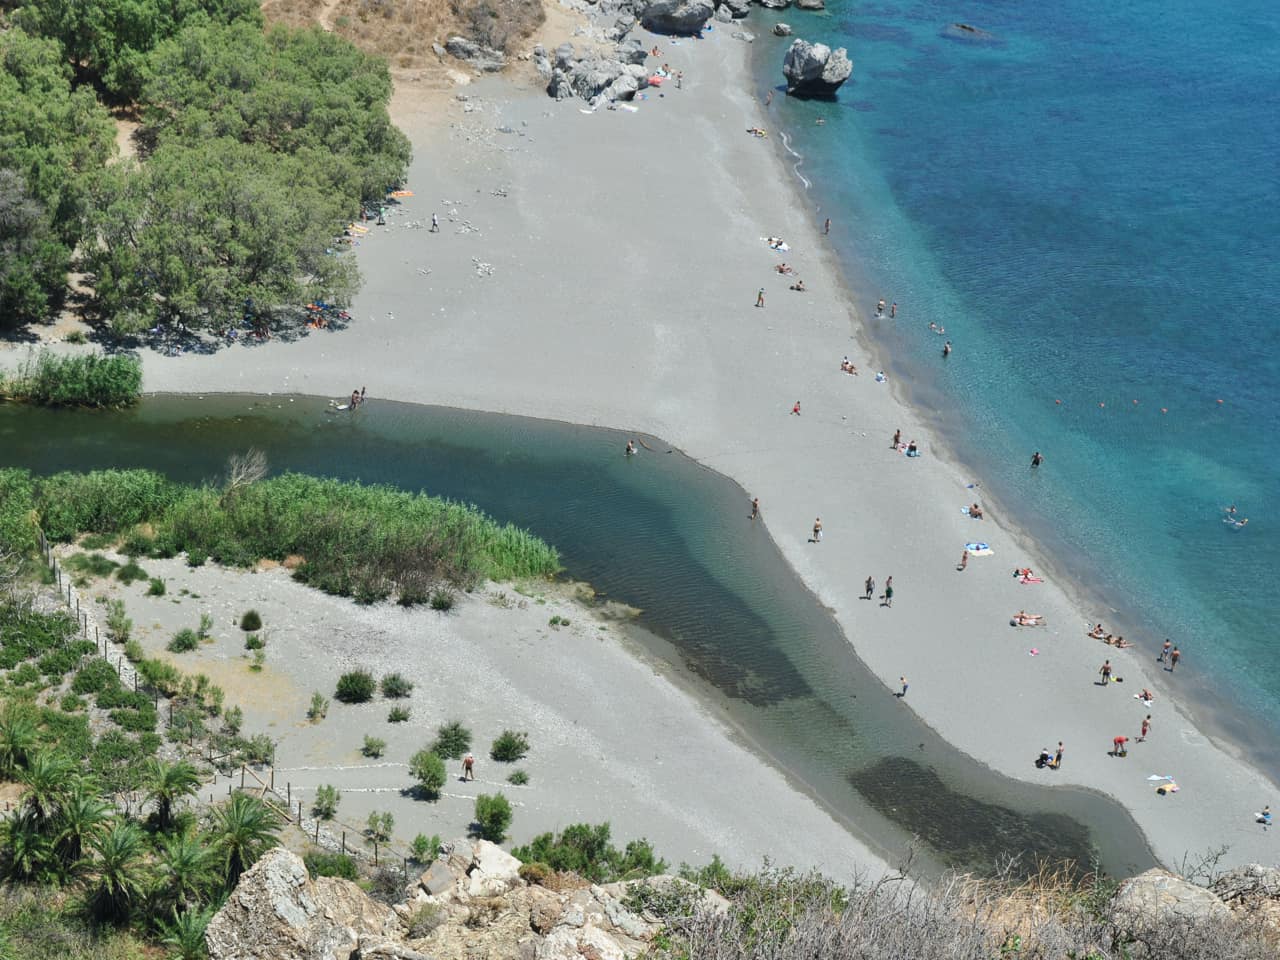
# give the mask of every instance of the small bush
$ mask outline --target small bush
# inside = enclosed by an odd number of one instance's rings
[[[518,870],[518,875],[528,883],[535,885],[542,885],[556,873],[547,864],[536,862],[523,863]]]
[[[407,935],[409,939],[419,939],[427,937],[436,929],[447,920],[447,913],[439,904],[431,903],[425,903],[414,911],[406,921]]]
[[[356,670],[342,675],[338,681],[335,693],[335,697],[343,703],[361,703],[369,701],[373,696],[377,688],[377,683],[373,675],[366,670]]]
[[[223,730],[228,734],[232,736],[237,736],[242,728],[243,722],[243,710],[238,706],[227,709],[223,714]]]
[[[87,577],[91,576],[101,578],[108,577],[120,567],[117,563],[97,552],[89,554],[81,553],[71,555],[62,561],[62,567]]]
[[[260,634],[252,633],[245,636],[245,649],[251,651],[263,649],[265,645],[265,641]]]
[[[455,603],[455,597],[452,591],[441,589],[437,589],[431,593],[429,605],[433,610],[444,612],[451,610]]]
[[[254,650],[254,655],[249,669],[254,672],[261,672],[264,668],[266,656],[263,649]]]
[[[196,632],[188,628],[179,631],[170,641],[166,648],[169,652],[178,653],[188,652],[198,649],[200,642]]]
[[[507,781],[514,785],[522,786],[526,785],[530,782],[530,778],[527,772],[523,770],[515,770],[508,776]]]
[[[84,709],[86,705],[86,701],[82,697],[70,692],[61,697],[60,706],[63,711],[69,713],[77,712]]]
[[[422,864],[435,860],[439,853],[441,842],[439,835],[433,835],[429,837],[421,833],[416,835],[410,846],[410,858],[417,863]]]
[[[121,552],[131,558],[151,555],[154,549],[155,543],[154,539],[139,532],[133,532],[127,536],[121,547]]]
[[[429,799],[436,799],[447,778],[446,768],[443,759],[431,750],[426,749],[418,751],[411,759],[409,766],[410,773],[418,782],[420,787]]]
[[[123,601],[117,599],[109,602],[106,620],[108,635],[113,642],[123,644],[129,640],[133,624],[132,620],[127,617]]]
[[[135,582],[149,579],[149,575],[144,569],[132,561],[121,567],[115,573],[115,578],[126,585],[131,585]]]
[[[526,733],[509,730],[504,730],[500,736],[494,740],[491,746],[490,755],[493,760],[500,762],[516,762],[525,757],[529,750],[528,738]]]
[[[399,723],[406,722],[410,719],[411,713],[410,709],[406,707],[396,706],[389,711],[388,718],[388,722],[393,723]]]
[[[367,821],[367,832],[370,840],[378,842],[385,842],[391,839],[394,828],[394,817],[390,812],[382,811],[374,811],[369,814]]]
[[[430,749],[434,753],[443,758],[456,759],[460,758],[470,749],[472,735],[470,730],[464,727],[457,721],[453,721],[439,727],[436,739]]]
[[[275,755],[275,744],[267,734],[256,734],[245,741],[244,750],[245,758],[249,763],[262,764],[271,763]]]
[[[144,659],[145,655],[144,649],[137,640],[129,640],[124,647],[124,655],[130,662],[135,664]]]
[[[405,698],[410,696],[414,687],[413,683],[398,673],[391,673],[382,677],[381,688],[383,696],[392,699]]]
[[[318,691],[313,693],[307,715],[311,721],[316,722],[326,717],[331,702]]]
[[[664,873],[668,864],[656,856],[651,845],[645,840],[630,841],[622,851],[611,844],[611,829],[608,823],[594,825],[584,824],[569,825],[558,836],[550,832],[538,835],[530,844],[515,848],[511,854],[525,863],[536,862],[548,865],[552,870],[572,872],[595,883],[603,883]]]
[[[200,622],[197,631],[198,639],[203,642],[209,639],[211,635],[211,631],[214,624],[213,618],[207,613],[202,613],[200,617]]]
[[[170,696],[179,689],[181,681],[181,674],[171,663],[154,659],[143,659],[135,662],[135,668],[142,679],[146,684],[166,696]]]
[[[114,689],[120,686],[120,681],[115,668],[104,659],[93,659],[80,668],[71,684],[71,690],[76,694],[95,694],[105,689]]]
[[[187,558],[187,565],[191,568],[198,568],[203,566],[207,562],[208,554],[198,551],[188,551]]]
[[[341,797],[340,791],[330,784],[325,784],[318,787],[312,807],[313,815],[322,820],[329,820],[335,816]]]
[[[158,717],[153,705],[148,702],[144,709],[136,709],[124,708],[111,710],[109,714],[111,720],[124,731],[137,733],[154,732]]]
[[[308,872],[312,878],[321,877],[335,877],[355,882],[359,877],[356,861],[350,856],[343,854],[317,850],[307,852],[303,858]]]
[[[147,592],[147,596],[164,596],[167,591],[166,584],[163,579],[156,577],[152,577],[149,582],[149,586]]]
[[[107,533],[92,533],[87,535],[80,540],[79,545],[82,549],[92,551],[97,551],[110,548],[116,543],[118,538],[115,534]]]
[[[512,810],[509,802],[502,793],[492,795],[482,794],[476,798],[474,812],[476,831],[482,839],[495,843],[500,843],[504,840],[512,819]]]
[[[382,756],[386,747],[386,741],[382,739],[366,735],[364,735],[361,751],[364,756],[372,758],[378,758]]]
[[[240,622],[240,630],[247,632],[256,632],[262,629],[262,618],[256,610],[251,609],[245,612],[242,616]]]

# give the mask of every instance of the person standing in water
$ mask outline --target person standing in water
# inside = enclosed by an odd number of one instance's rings
[[[626,444],[625,455],[628,457],[635,455],[637,451],[635,443],[633,440],[628,440]]]
[[[897,303],[896,301],[891,304],[890,309],[890,315],[891,319],[896,318]]]
[[[830,232],[831,222],[830,218],[826,218],[824,225],[824,235],[829,235]]]
[[[947,340],[944,344],[942,352],[944,358],[950,357],[949,356],[952,351],[951,341]]]
[[[1044,462],[1044,458],[1040,452],[1036,451],[1031,459],[1031,468],[1036,469]]]
[[[876,312],[877,317],[883,316],[886,304],[885,300],[882,298],[880,298],[877,305]]]
[[[759,498],[757,497],[752,500],[751,514],[750,512],[749,519],[753,521],[759,518],[760,512],[760,505]]]

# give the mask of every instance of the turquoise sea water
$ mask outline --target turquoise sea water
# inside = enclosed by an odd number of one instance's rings
[[[833,104],[774,98],[770,121],[790,136],[819,217],[833,218],[832,241],[865,299],[865,317],[879,295],[899,304],[898,319],[868,320],[869,331],[959,457],[1098,600],[1096,615],[1152,651],[1169,635],[1185,654],[1176,679],[1274,773],[1280,718],[1280,658],[1274,655],[1280,571],[1280,327],[1280,36],[1274,3],[1253,0],[1224,5],[1183,0],[1045,5],[976,0],[960,5],[924,0],[867,4],[830,0],[824,14],[783,13],[799,37],[848,48],[855,74]],[[755,46],[759,86],[775,86],[786,41],[762,36]],[[994,43],[959,42],[943,35],[956,20],[990,31]],[[1251,523],[1240,531],[1224,525],[1222,507],[1234,502]],[[930,321],[943,326],[956,351],[945,363]],[[752,30],[765,35],[772,20],[753,13]],[[1035,449],[1047,457],[1039,472],[1027,469]]]

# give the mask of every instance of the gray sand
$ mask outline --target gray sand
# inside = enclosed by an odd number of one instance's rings
[[[772,143],[744,133],[767,122],[744,90],[746,47],[718,30],[706,41],[662,46],[661,59],[686,73],[685,87],[641,103],[639,111],[583,113],[579,102],[555,103],[492,81],[469,88],[470,103],[450,102],[447,125],[427,114],[400,117],[417,150],[409,185],[417,193],[360,244],[358,253],[366,281],[350,329],[206,357],[145,357],[148,390],[298,392],[340,397],[366,383],[372,396],[558,419],[655,433],[759,495],[770,531],[807,584],[832,609],[862,659],[891,686],[904,673],[912,681],[907,703],[960,749],[1010,776],[1095,787],[1126,804],[1166,863],[1217,844],[1230,844],[1229,863],[1249,861],[1266,838],[1250,814],[1275,797],[1272,783],[1204,737],[1170,695],[1178,686],[1154,665],[1155,639],[1120,654],[1083,635],[1096,612],[1076,608],[1054,581],[1052,564],[994,519],[970,521],[958,509],[974,498],[962,475],[938,457],[927,425],[872,375],[874,322],[862,324]],[[753,794],[762,767],[735,749],[721,799],[691,817],[705,826],[689,844],[708,850],[715,817],[742,852],[787,851],[775,828],[731,798]],[[567,808],[663,839],[689,829],[688,821],[666,819],[705,789],[700,784],[624,826],[625,791],[566,799]],[[1157,690],[1152,737],[1121,760],[1106,755],[1117,733],[1135,737],[1145,709],[1131,697],[1144,685]],[[619,780],[657,774],[645,740],[616,760]],[[894,608],[858,600],[865,575],[895,576]],[[1054,774],[1034,771],[1029,759],[1060,739],[1068,745],[1066,765]],[[604,702],[575,716],[605,743],[612,708]],[[887,448],[895,427],[920,442],[925,456],[912,461]],[[964,542],[989,541],[997,554],[955,571]],[[1008,618],[1019,608],[1047,615],[1046,629],[1013,629]],[[795,266],[811,292],[794,294],[773,266],[784,260]],[[1092,682],[1108,654],[1126,681],[1105,690]],[[1145,778],[1152,773],[1175,775],[1182,792],[1162,799]],[[811,807],[802,822],[813,838],[833,836],[830,822]],[[1046,575],[1047,584],[1020,586],[1009,572],[1027,564]],[[654,677],[671,711],[694,709]],[[821,545],[805,543],[817,514],[826,528]],[[793,251],[776,254],[760,238],[784,236]],[[491,668],[515,656],[492,639]],[[863,371],[855,378],[837,369],[846,353]],[[441,233],[426,231],[432,211],[441,215]],[[760,286],[766,289],[766,308],[753,307]],[[867,315],[878,293],[858,298]],[[547,824],[575,815],[547,812]],[[912,322],[908,303],[896,322]],[[798,398],[804,415],[788,415]]]

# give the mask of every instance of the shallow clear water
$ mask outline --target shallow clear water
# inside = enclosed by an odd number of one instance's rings
[[[832,813],[888,856],[900,857],[913,834],[921,838],[927,863],[984,868],[1013,853],[1087,862],[1095,853],[1108,870],[1122,876],[1153,864],[1131,817],[1117,804],[1084,790],[1045,788],[1008,780],[955,753],[860,666],[833,620],[789,568],[762,526],[747,522],[747,497],[736,485],[649,438],[651,450],[627,460],[620,435],[585,427],[373,401],[355,415],[327,413],[323,400],[221,397],[152,399],[124,413],[55,412],[0,406],[0,465],[19,464],[40,472],[111,466],[149,466],[186,481],[216,480],[229,454],[254,446],[266,451],[272,467],[390,484],[473,502],[497,518],[526,526],[561,549],[568,576],[591,583],[603,596],[641,609],[644,629],[635,634],[711,707],[822,801]],[[780,836],[803,825],[779,824]]]
[[[1280,451],[1273,443],[1280,430],[1280,229],[1280,32],[1274,3],[1252,0],[1226,5],[1180,0],[1054,5],[975,0],[960,7],[932,0],[829,1],[826,15],[785,11],[798,36],[848,48],[855,74],[832,104],[774,98],[771,122],[789,133],[821,217],[833,218],[832,239],[868,304],[881,295],[899,304],[898,319],[869,320],[870,329],[959,456],[1100,602],[1096,615],[1154,650],[1169,635],[1185,654],[1178,679],[1260,762],[1280,760],[1280,660],[1272,655],[1274,609],[1280,599]],[[759,86],[775,85],[786,42],[763,35],[756,45]],[[960,18],[995,35],[989,44],[945,38],[945,26]],[[1222,507],[1234,502],[1251,523],[1240,531],[1224,524]],[[943,326],[956,351],[945,363],[930,321]],[[752,12],[754,31],[766,35],[770,20]],[[1035,449],[1047,457],[1043,470],[1027,469]]]

